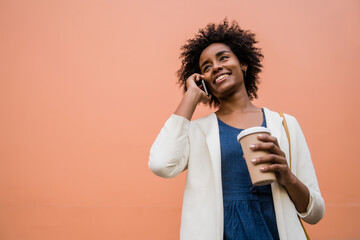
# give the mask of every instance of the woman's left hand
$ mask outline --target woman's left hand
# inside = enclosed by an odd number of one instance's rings
[[[258,135],[258,139],[262,141],[262,143],[258,143],[250,146],[250,149],[254,151],[267,151],[271,153],[255,159],[252,159],[252,163],[255,164],[269,163],[271,164],[260,169],[263,172],[275,172],[276,178],[279,183],[286,187],[288,184],[292,184],[296,181],[296,177],[292,173],[289,168],[287,162],[284,152],[280,148],[276,137],[275,137],[266,134]]]

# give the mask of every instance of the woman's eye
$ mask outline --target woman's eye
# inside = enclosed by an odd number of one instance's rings
[[[229,56],[221,56],[220,59],[220,61],[226,60],[228,57]]]
[[[208,65],[204,67],[203,70],[205,72],[211,67]]]

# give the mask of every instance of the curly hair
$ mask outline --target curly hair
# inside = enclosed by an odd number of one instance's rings
[[[261,49],[254,46],[257,42],[255,39],[255,34],[247,30],[242,30],[236,21],[232,21],[231,26],[226,18],[219,24],[209,24],[204,28],[199,30],[198,34],[192,39],[187,40],[187,43],[181,47],[181,53],[180,58],[182,61],[181,68],[177,71],[178,83],[184,88],[184,92],[186,92],[186,80],[194,73],[200,73],[199,60],[201,54],[205,48],[214,43],[223,43],[228,46],[237,57],[240,63],[248,65],[244,80],[247,93],[250,100],[257,97],[257,93],[259,81],[258,75],[261,71],[262,66],[261,61],[263,57]],[[220,102],[215,96],[211,95],[211,99],[209,103],[210,107],[214,107],[218,106]]]

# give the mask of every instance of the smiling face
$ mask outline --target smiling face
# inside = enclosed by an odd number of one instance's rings
[[[204,80],[205,80],[211,92],[214,96],[220,100],[229,97],[233,94],[239,91],[244,91],[247,95],[246,91],[242,71],[246,71],[247,66],[241,64],[236,56],[226,44],[220,43],[214,43],[204,49],[200,56],[199,65],[201,70],[201,74],[205,76]]]

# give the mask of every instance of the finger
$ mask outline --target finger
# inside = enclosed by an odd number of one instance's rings
[[[195,82],[199,81],[197,79],[197,75],[195,74],[192,75],[188,78]]]
[[[200,76],[201,75],[197,74],[195,75],[195,79],[197,82],[200,81]]]
[[[200,80],[205,78],[205,76],[197,73],[195,73],[191,76],[193,76],[195,81],[200,81]]]
[[[274,164],[282,164],[287,165],[287,162],[285,157],[273,154],[269,154],[256,158],[252,159],[251,162],[256,165],[259,164],[269,163]]]
[[[264,166],[260,167],[260,171],[263,172],[277,172],[281,174],[286,172],[287,170],[288,172],[288,167],[287,165],[279,164],[271,164],[273,165]]]
[[[198,87],[202,87],[201,79],[201,75],[197,74],[194,76],[194,81]]]
[[[254,151],[268,151],[277,155],[284,156],[286,156],[285,155],[281,150],[275,143],[271,142],[265,142],[263,143],[258,143],[250,145],[250,149]]]
[[[195,74],[197,73],[193,74],[189,77],[188,78],[186,81],[186,84],[188,88],[192,86],[193,88],[195,85],[198,86],[198,75],[200,74]]]
[[[195,73],[191,75],[187,78],[189,79],[193,79],[194,80],[201,74]]]
[[[197,79],[200,79],[198,80],[203,79],[206,77],[204,75],[197,73],[193,74],[196,75]]]
[[[279,146],[278,142],[276,137],[266,134],[260,134],[256,137],[258,137],[258,139],[264,142],[272,142],[276,145]]]

